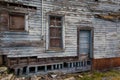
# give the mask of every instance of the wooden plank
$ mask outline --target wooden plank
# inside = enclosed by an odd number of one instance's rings
[[[7,47],[5,48],[14,47],[41,47],[39,46],[43,47],[44,43],[43,41],[30,41],[24,40],[20,40],[18,41],[5,41],[1,43],[0,44],[1,47]]]
[[[9,30],[12,31],[25,31],[25,19],[24,15],[19,15],[19,12],[18,14],[14,14],[10,15],[10,23]]]

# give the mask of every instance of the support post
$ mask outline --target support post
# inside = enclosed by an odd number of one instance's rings
[[[45,64],[45,71],[44,69],[45,73],[47,70],[47,66]]]
[[[61,69],[60,64],[58,64],[58,68]]]
[[[38,71],[38,67],[36,65],[35,69],[35,73],[39,72]]]
[[[70,68],[70,63],[68,63],[68,68]]]
[[[53,65],[51,65],[51,70],[53,70]]]
[[[73,68],[73,63],[71,63],[71,68]]]
[[[26,70],[26,74],[29,74],[29,67],[27,67]]]
[[[18,69],[14,69],[15,73],[15,75],[18,75]]]
[[[20,73],[18,74],[22,75],[23,72],[23,68],[20,68]]]

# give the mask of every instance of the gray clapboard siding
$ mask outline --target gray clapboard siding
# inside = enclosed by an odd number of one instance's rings
[[[114,22],[96,18],[95,19],[94,14],[104,14],[115,11],[117,12],[119,9],[120,0],[116,0],[110,2],[115,4],[110,4],[109,2],[102,0],[102,1],[97,3],[91,0],[78,0],[76,1],[72,0],[68,0],[68,2],[66,4],[64,1],[63,5],[60,0],[54,1],[56,0],[43,0],[43,25],[41,20],[42,16],[41,0],[32,0],[28,1],[26,0],[22,0],[22,3],[28,5],[37,7],[37,11],[35,12],[29,12],[28,20],[28,24],[29,28],[28,29],[28,33],[18,33],[12,34],[14,33],[8,32],[9,33],[2,32],[2,37],[0,34],[0,39],[1,39],[3,43],[10,43],[14,41],[16,42],[19,41],[28,41],[32,42],[37,41],[41,41],[43,38],[43,45],[45,46],[35,47],[29,47],[31,46],[25,47],[21,47],[17,48],[17,50],[14,48],[2,48],[4,52],[3,54],[8,54],[9,57],[17,57],[27,56],[38,56],[38,58],[55,57],[75,56],[77,55],[77,28],[80,27],[88,26],[89,27],[94,27],[94,58],[101,58],[112,57],[116,57],[120,56],[120,22],[118,21]],[[65,47],[63,52],[50,53],[46,51],[46,46],[48,46],[48,41],[46,41],[46,39],[48,40],[48,16],[51,12],[52,15],[56,15],[59,14],[64,15],[64,31],[63,29],[64,34],[63,35],[64,39]],[[43,29],[44,30],[43,33],[42,32]],[[13,50],[13,54],[12,52]]]

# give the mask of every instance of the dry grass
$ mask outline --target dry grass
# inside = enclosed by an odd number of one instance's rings
[[[84,76],[82,78],[78,77],[75,78],[78,80],[120,80],[120,70],[110,70],[112,71],[102,72],[98,72],[96,71],[92,73],[85,73],[81,76]]]

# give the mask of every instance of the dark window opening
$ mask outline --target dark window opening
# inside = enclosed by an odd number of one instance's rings
[[[76,62],[76,67],[79,67],[79,62]]]
[[[27,67],[23,67],[23,74],[26,74]]]
[[[87,61],[87,65],[91,65],[91,61]]]
[[[72,63],[69,63],[69,67],[72,68]]]
[[[38,71],[45,71],[45,66],[38,66]]]
[[[29,68],[30,72],[31,73],[35,73],[35,67],[31,67]]]
[[[79,62],[79,67],[81,67],[81,62]]]
[[[20,69],[17,70],[17,75],[20,75]]]
[[[63,66],[64,64],[64,68],[68,68],[68,63],[64,62]]]
[[[60,64],[60,69],[64,68],[63,67],[63,64]]]
[[[73,62],[73,67],[76,67],[76,62]]]
[[[15,71],[15,69],[9,69],[8,74],[16,72]]]
[[[57,63],[56,65],[53,65],[53,69],[55,70],[58,69]]]
[[[95,2],[98,2],[100,0],[95,0]]]
[[[3,60],[2,65],[6,65],[7,63],[7,59],[6,55],[2,55],[2,62]]]
[[[11,62],[12,61],[18,60],[15,58],[10,58]]]
[[[83,63],[82,61],[81,64],[82,68],[84,64]]]
[[[53,64],[53,68],[54,70],[59,69],[59,64],[55,64],[54,66]]]
[[[52,70],[52,66],[51,65],[47,65],[47,70]]]
[[[57,69],[59,69],[59,64],[57,64]]]

